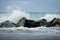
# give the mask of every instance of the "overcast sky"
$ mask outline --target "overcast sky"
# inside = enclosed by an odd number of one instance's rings
[[[0,12],[8,12],[9,11],[18,9],[23,11],[30,12],[60,12],[60,0],[0,0]]]

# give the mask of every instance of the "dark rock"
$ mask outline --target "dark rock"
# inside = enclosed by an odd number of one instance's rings
[[[22,26],[30,28],[33,27],[38,27],[43,26],[50,27],[54,26],[55,28],[55,25],[60,25],[60,19],[59,18],[55,18],[51,21],[49,22],[48,23],[46,19],[38,20],[40,21],[29,20],[24,17],[16,24],[7,20],[7,21],[0,23],[0,27],[17,27]]]
[[[55,18],[47,24],[46,27],[53,27],[51,26],[55,27],[56,25],[60,25],[60,19],[59,18]]]
[[[38,21],[39,22],[41,26],[43,26],[47,24],[47,20],[46,19],[43,19]]]
[[[28,27],[29,28],[33,27],[37,27],[45,25],[47,22],[47,21],[48,20],[44,19],[37,21],[25,19],[24,27]]]

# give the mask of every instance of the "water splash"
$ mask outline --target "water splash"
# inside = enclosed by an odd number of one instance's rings
[[[29,19],[30,18],[30,14],[19,10],[13,10],[12,13],[8,19],[10,21],[16,24],[17,22],[18,24],[18,22],[21,18],[25,17]]]
[[[7,14],[0,14],[0,23],[6,21],[10,14],[9,13]]]
[[[56,14],[46,14],[46,15],[40,18],[41,19],[47,19],[45,20],[50,21],[54,18],[60,18],[60,15]]]

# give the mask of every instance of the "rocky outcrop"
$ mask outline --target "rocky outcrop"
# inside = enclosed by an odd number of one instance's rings
[[[38,20],[40,21],[29,20],[25,19],[24,27],[29,27],[27,28],[36,27],[44,26],[49,27],[56,27],[54,26],[59,25],[60,28],[60,19],[59,18],[55,18],[49,22],[48,23],[46,19]]]
[[[47,22],[47,20],[43,19],[38,21],[30,20],[25,19],[24,27],[29,27],[27,28],[35,27],[44,26]]]
[[[55,28],[55,25],[60,25],[60,19],[59,18],[55,18],[51,21],[49,22],[48,23],[46,19],[38,20],[40,21],[29,20],[24,17],[16,24],[7,20],[7,21],[0,23],[0,27],[17,27],[22,26],[30,28],[33,27],[38,27],[43,26],[50,27],[54,26]]]

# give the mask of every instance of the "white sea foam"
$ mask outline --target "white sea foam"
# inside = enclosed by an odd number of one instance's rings
[[[10,21],[14,23],[18,23],[18,22],[21,18],[25,17],[29,19],[30,18],[30,14],[25,12],[23,12],[19,10],[13,10],[12,13],[8,19]]]
[[[56,14],[46,14],[46,15],[40,18],[41,19],[47,19],[45,20],[50,21],[54,18],[60,18],[60,15]]]
[[[4,31],[9,32],[14,32],[27,33],[44,33],[42,34],[49,33],[53,33],[60,32],[58,29],[60,29],[59,27],[53,27],[49,28],[43,27],[32,28],[20,27],[16,27],[18,28],[14,27],[12,28],[0,28],[1,32],[3,29],[3,33]]]

